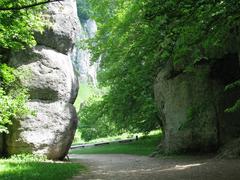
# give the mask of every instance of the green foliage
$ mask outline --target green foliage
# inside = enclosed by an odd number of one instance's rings
[[[233,106],[230,107],[225,110],[225,112],[226,112],[230,113],[235,112],[240,110],[240,99],[238,99]]]
[[[234,112],[239,111],[240,111],[240,98],[238,99],[237,99],[233,106],[229,107],[224,111],[230,113]],[[229,91],[237,88],[240,88],[240,80],[238,80],[230,84],[225,87],[225,91]]]
[[[5,86],[5,87],[7,86],[11,86],[11,84],[13,84],[16,80],[14,73],[14,69],[10,67],[5,64],[1,64],[0,69],[1,70],[0,73],[1,80]]]
[[[0,133],[4,132],[8,134],[7,126],[12,124],[12,120],[15,118],[24,116],[30,113],[29,109],[27,108],[26,103],[28,99],[28,94],[26,89],[22,87],[21,86],[18,79],[17,80],[16,74],[20,74],[17,71],[10,67],[5,64],[1,64],[0,67],[0,80],[1,84],[0,91]]]
[[[101,90],[96,87],[92,87],[94,86],[87,84],[89,83],[80,83],[79,85],[79,89],[77,99],[75,101],[74,105],[76,109],[80,111],[81,106],[90,98],[93,96],[102,94]]]
[[[90,18],[91,11],[89,10],[91,9],[89,3],[88,4],[87,0],[77,0],[77,6],[78,12],[78,16],[80,20],[85,21]]]
[[[230,84],[225,87],[225,91],[228,91],[233,89],[236,88],[240,87],[240,80],[238,80]]]
[[[43,155],[39,155],[27,154],[15,154],[17,155],[12,155],[9,160],[10,161],[17,162],[15,161],[22,162],[37,162],[41,161],[42,162],[47,161],[47,157]]]
[[[36,45],[36,42],[34,38],[34,32],[42,32],[47,23],[47,17],[44,17],[42,10],[44,9],[42,5],[41,6],[37,6],[26,9],[14,11],[15,10],[4,11],[0,11],[0,23],[0,61],[1,63],[8,60],[9,53],[11,49],[23,49],[23,48]],[[18,77],[22,74],[5,64],[0,64],[0,133],[4,132],[8,134],[7,126],[12,124],[12,120],[15,118],[24,116],[30,113],[26,105],[28,98],[28,94],[26,89],[21,86]],[[14,1],[8,0],[0,0],[0,7],[10,8],[15,7],[19,7],[27,5],[34,3],[43,2],[39,0],[33,1],[35,2],[24,0],[18,0]]]
[[[95,118],[95,116],[97,116],[101,114],[101,108],[98,107],[97,103],[101,98],[102,94],[104,94],[106,90],[104,89],[100,89],[91,85],[87,83],[80,83],[80,86],[77,98],[74,104],[74,105],[78,111],[78,116],[80,120],[78,129],[78,133],[75,134],[75,141],[79,141],[81,139],[80,138],[86,141],[101,137],[108,135],[114,134],[115,133],[111,132],[114,128],[110,127],[110,123],[105,121],[103,118]],[[96,103],[93,106],[92,103]]]
[[[88,113],[91,119],[104,118],[115,123],[118,129],[126,129],[130,131],[149,131],[160,126],[159,121],[156,115],[156,108],[154,103],[153,90],[154,81],[159,70],[166,61],[172,61],[174,65],[174,69],[181,70],[191,69],[190,67],[202,58],[210,59],[220,57],[229,52],[237,52],[239,48],[239,26],[240,12],[239,14],[240,2],[237,0],[228,0],[210,1],[206,0],[194,1],[160,0],[156,1],[142,0],[118,0],[114,1],[98,0],[88,0],[93,14],[93,19],[96,19],[98,24],[98,31],[96,37],[89,41],[89,45],[93,55],[93,61],[102,56],[101,69],[98,76],[101,86],[109,87],[109,91],[97,105],[93,103],[92,113],[96,108],[101,109],[102,114],[94,114]]]
[[[43,6],[37,6],[32,8],[16,11],[0,11],[0,46],[6,48],[13,48],[17,49],[26,47],[27,46],[32,46],[36,44],[36,42],[34,38],[34,32],[38,31],[41,32],[43,31],[46,24],[46,18],[47,17],[43,18],[42,9],[43,11]],[[32,3],[32,1],[24,0],[14,0],[16,1],[8,0],[0,0],[0,6],[3,7],[13,7],[25,5],[28,5]],[[39,2],[39,0],[35,0],[34,2]]]
[[[94,100],[94,101],[90,99],[80,110],[78,116],[79,114],[80,119],[79,128],[78,128],[81,132],[81,138],[85,140],[86,141],[88,141],[102,137],[106,137],[111,135],[115,135],[117,132],[114,124],[106,118],[106,117],[103,113],[101,105],[101,101],[97,100]]]

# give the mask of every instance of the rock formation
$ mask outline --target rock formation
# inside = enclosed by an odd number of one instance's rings
[[[226,56],[224,59],[216,60],[216,64],[209,65],[204,63],[196,65],[191,72],[184,72],[174,73],[172,72],[174,68],[169,68],[169,66],[165,66],[158,74],[154,88],[156,101],[158,108],[160,120],[161,118],[164,134],[164,139],[162,143],[162,147],[166,153],[171,153],[191,151],[212,151],[217,150],[219,146],[226,143],[238,135],[240,131],[239,113],[225,114],[224,110],[232,103],[230,99],[235,100],[239,95],[239,89],[238,92],[228,94],[224,92],[224,87],[228,84],[240,77],[240,70],[236,56]]]
[[[218,83],[208,79],[208,67],[203,66],[198,68],[194,73],[184,73],[169,79],[165,76],[167,72],[163,70],[158,74],[157,81],[155,85],[155,95],[158,106],[163,122],[163,128],[165,133],[164,144],[165,152],[169,153],[190,150],[207,149],[216,147],[217,143],[216,114],[216,106],[219,96],[217,91],[213,87],[213,86],[217,89]]]
[[[93,63],[91,63],[91,54],[88,49],[74,48],[74,51],[72,55],[72,60],[74,64],[76,70],[79,77],[79,81],[83,83],[87,83],[91,85],[96,86],[97,84],[97,73],[99,66],[99,62]],[[91,19],[83,20],[80,19],[81,23],[81,30],[79,34],[80,34],[80,40],[86,40],[95,36],[97,30],[97,26],[95,21]]]
[[[12,53],[10,64],[24,71],[28,75],[21,77],[22,84],[29,89],[31,101],[28,104],[31,110],[35,111],[36,115],[21,119],[16,119],[10,129],[10,133],[7,137],[7,145],[6,150],[8,154],[25,153],[45,154],[50,159],[63,159],[67,153],[72,142],[77,125],[77,118],[75,109],[73,106],[78,90],[78,81],[74,73],[70,57],[78,35],[80,24],[77,15],[76,4],[76,0],[69,0],[61,3],[51,3],[48,7],[47,13],[50,17],[52,25],[42,34],[36,33],[37,46],[31,49],[27,49],[23,51]]]

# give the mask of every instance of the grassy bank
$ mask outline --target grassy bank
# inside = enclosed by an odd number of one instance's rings
[[[60,162],[48,161],[42,158],[35,157],[31,155],[25,155],[21,156],[16,156],[9,159],[0,159],[0,179],[3,180],[53,180],[55,179],[60,180],[64,180],[68,179],[82,171],[86,170],[86,168],[76,163]]]
[[[139,138],[139,139],[140,140],[129,143],[115,143],[107,145],[101,146],[97,146],[85,148],[78,149],[72,150],[69,152],[72,154],[124,154],[143,155],[148,155],[155,151],[158,144],[159,144],[161,136],[161,134],[154,135],[151,135],[144,137]]]

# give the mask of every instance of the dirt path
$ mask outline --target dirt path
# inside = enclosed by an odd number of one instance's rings
[[[88,166],[90,171],[82,175],[74,177],[74,180],[240,180],[240,160],[218,160],[209,158],[197,157],[187,157],[171,159],[155,158],[151,158],[142,156],[124,155],[70,155],[70,159],[74,162],[78,162]]]

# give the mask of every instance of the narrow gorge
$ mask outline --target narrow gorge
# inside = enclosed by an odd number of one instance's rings
[[[184,10],[185,6],[181,7],[182,16],[173,16],[170,11],[164,11],[163,7],[169,10],[174,6],[178,9],[177,3],[162,5],[155,1],[140,3],[121,2],[114,4],[106,4],[102,7],[92,1],[87,2],[93,7],[92,12],[83,17],[79,14],[80,10],[92,10],[82,6],[86,2],[81,0],[79,7],[75,0],[48,3],[44,12],[44,17],[49,20],[47,28],[42,32],[33,31],[37,43],[33,48],[27,47],[20,50],[9,49],[7,64],[26,74],[19,77],[22,85],[28,89],[30,95],[28,105],[33,113],[24,118],[13,118],[12,123],[9,127],[9,134],[2,135],[0,139],[0,152],[9,155],[24,153],[30,153],[46,155],[50,159],[63,159],[67,154],[72,143],[80,115],[88,122],[82,125],[90,135],[96,133],[96,137],[112,135],[123,133],[140,133],[148,134],[151,130],[162,129],[162,137],[159,141],[158,153],[172,154],[176,153],[209,152],[221,152],[223,156],[238,156],[240,152],[239,144],[240,132],[240,111],[226,112],[229,108],[239,101],[240,93],[239,89],[240,69],[239,36],[238,25],[226,29],[222,32],[218,32],[218,28],[214,27],[208,31],[215,31],[215,36],[207,35],[201,38],[206,28],[204,22],[210,18],[204,16],[203,21],[197,14],[199,27],[191,21],[190,25],[185,25],[186,11],[196,12],[191,8]],[[99,71],[101,86],[107,90],[104,95],[92,100],[88,105],[86,102],[83,115],[77,114],[74,104],[79,90],[79,82],[88,84],[94,87],[98,86],[97,75]],[[203,40],[199,45],[192,36],[193,32],[199,33],[198,41]],[[89,49],[82,47],[85,41],[94,40],[89,45]],[[93,54],[99,58],[95,63],[90,60]],[[188,40],[196,43],[196,47],[190,46]],[[172,24],[178,18],[180,23]],[[226,152],[222,151],[223,147],[227,147]],[[224,27],[218,20],[219,27]],[[174,32],[167,31],[173,27]],[[101,131],[105,131],[103,134],[97,135]],[[226,33],[226,39],[221,35]],[[187,3],[186,7],[193,7]],[[96,18],[95,22],[90,15]],[[219,6],[223,6],[220,2]]]

